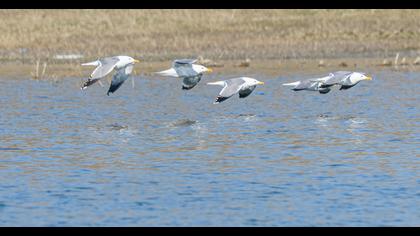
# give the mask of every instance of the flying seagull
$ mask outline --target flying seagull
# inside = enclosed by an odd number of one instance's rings
[[[84,83],[81,89],[84,90],[88,87],[97,82],[101,79],[108,75],[111,71],[115,69],[116,71],[111,82],[111,84],[107,94],[109,97],[109,93],[114,93],[128,78],[132,72],[134,64],[139,62],[139,60],[134,59],[128,56],[116,56],[112,57],[106,57],[95,61],[81,64],[84,66],[96,66],[95,70],[91,74],[89,79]]]
[[[339,71],[330,74],[330,78],[329,78],[322,82],[323,83],[319,86],[322,88],[328,88],[335,85],[339,85],[340,86],[340,90],[345,90],[350,88],[354,86],[360,82],[364,80],[372,80],[372,77],[369,76],[364,73],[358,72],[353,72]]]
[[[193,64],[198,61],[195,59],[182,59],[178,60],[174,60],[171,69],[166,70],[154,73],[162,76],[166,76],[179,78],[183,78],[182,90],[189,90],[196,86],[201,79],[204,72],[212,72],[213,69],[202,66],[203,65]]]
[[[214,104],[217,104],[231,97],[237,93],[239,93],[239,98],[244,98],[250,95],[257,85],[261,85],[265,83],[252,78],[246,77],[237,77],[239,78],[234,78],[222,81],[219,81],[207,83],[209,85],[216,85],[223,86],[223,88],[220,92],[215,101]]]
[[[326,94],[330,91],[332,86],[337,85],[341,85],[340,90],[344,89],[348,89],[354,86],[358,83],[363,80],[372,80],[372,78],[368,76],[363,73],[358,72],[342,71],[338,71],[329,74],[329,75],[324,77],[305,80],[303,81],[299,81],[288,83],[282,84],[285,86],[294,86],[291,90],[298,91],[304,90],[313,91],[318,91],[322,94]]]
[[[299,91],[303,90],[312,91],[318,91],[322,94],[326,94],[327,93],[332,89],[328,88],[322,88],[320,87],[322,83],[321,81],[314,81],[310,79],[309,80],[299,81],[288,83],[282,84],[285,86],[295,86],[291,89],[294,91]]]

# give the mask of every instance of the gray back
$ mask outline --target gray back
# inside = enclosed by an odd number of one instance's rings
[[[173,67],[177,73],[179,77],[190,77],[198,75],[198,73],[193,70],[192,65],[193,63],[197,61],[198,60],[188,59],[181,59],[179,60],[175,60],[173,63]]]
[[[328,85],[340,84],[350,76],[353,72],[345,71],[338,71],[333,73],[332,72],[333,76],[331,78],[326,80],[323,84]]]
[[[177,59],[176,61],[175,59],[173,63],[176,64],[192,64],[196,62],[198,60],[196,59]]]

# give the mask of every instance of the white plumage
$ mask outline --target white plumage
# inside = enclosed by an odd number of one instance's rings
[[[140,61],[128,56],[117,56],[113,57],[108,57],[100,59],[90,62],[81,64],[84,66],[97,66],[91,74],[89,79],[84,83],[81,89],[84,90],[88,87],[97,82],[106,76],[115,69],[117,72],[113,77],[110,87],[107,94],[115,92],[128,78],[131,74],[133,69],[133,65]]]

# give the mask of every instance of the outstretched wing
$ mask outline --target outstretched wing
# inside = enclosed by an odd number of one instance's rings
[[[193,63],[197,61],[198,60],[188,59],[182,59],[178,60],[175,60],[173,63],[173,67],[177,73],[179,77],[190,77],[198,75],[199,74],[195,71],[194,71],[192,67]]]
[[[342,83],[345,80],[352,74],[352,72],[346,71],[339,71],[332,73],[332,74],[331,78],[327,79],[328,80],[323,81],[321,87],[329,87],[338,84]]]
[[[328,74],[330,75],[319,78],[316,78],[308,79],[309,81],[316,82],[325,82],[327,80],[332,78],[333,76],[334,78],[334,73],[330,73]]]
[[[244,83],[245,85],[245,80],[244,80],[240,78],[234,78],[225,81],[225,86],[221,91],[219,94],[220,96],[227,97],[233,96],[234,94],[238,93],[241,88]]]
[[[129,77],[132,72],[133,68],[133,64],[130,64],[118,70],[115,75],[114,75],[109,89],[107,93],[108,97],[109,95],[109,93],[114,93]]]
[[[178,59],[173,61],[175,62],[173,63],[180,64],[192,64],[198,61],[196,60],[198,59]]]
[[[187,90],[191,89],[196,86],[201,79],[202,75],[203,74],[198,74],[198,75],[190,77],[185,77],[183,80],[182,89]]]
[[[310,80],[305,80],[300,83],[294,88],[292,89],[295,91],[305,90],[316,91],[318,90],[318,84],[321,82]]]
[[[256,87],[256,85],[252,86],[251,86],[245,89],[239,91],[239,98],[244,98],[250,95]]]
[[[235,78],[224,81],[225,85],[219,94],[219,95],[216,99],[215,103],[219,103],[229,98],[240,91],[245,82],[246,81],[241,78]]]
[[[120,60],[116,57],[108,57],[99,60],[99,66],[93,71],[91,75],[91,79],[98,79],[104,77],[111,72],[119,61]]]

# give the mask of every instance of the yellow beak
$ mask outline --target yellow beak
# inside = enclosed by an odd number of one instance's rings
[[[211,73],[212,72],[214,71],[210,68],[207,68],[207,72]]]
[[[259,85],[264,85],[264,82],[260,82],[262,81],[258,82]]]
[[[367,76],[366,80],[372,80],[372,77],[368,76]]]
[[[140,61],[141,60],[134,59],[133,63],[134,62],[135,63],[139,63]]]

